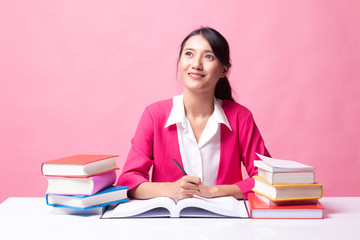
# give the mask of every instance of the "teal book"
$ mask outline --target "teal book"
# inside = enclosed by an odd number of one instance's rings
[[[129,200],[127,193],[128,187],[120,186],[111,186],[95,194],[91,195],[68,195],[46,194],[46,204],[50,206],[59,207],[70,208],[74,209],[85,210],[100,207],[104,207],[108,205],[124,202]]]

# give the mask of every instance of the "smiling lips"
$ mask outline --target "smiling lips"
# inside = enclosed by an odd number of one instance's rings
[[[195,80],[198,80],[204,77],[205,77],[205,75],[197,73],[193,73],[191,72],[187,74],[191,77],[189,78],[191,78]]]

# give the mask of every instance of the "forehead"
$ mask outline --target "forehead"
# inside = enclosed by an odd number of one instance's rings
[[[192,49],[198,51],[211,51],[212,49],[208,41],[200,34],[199,35],[195,35],[189,38],[186,42],[184,46],[184,49],[188,49],[186,48]]]

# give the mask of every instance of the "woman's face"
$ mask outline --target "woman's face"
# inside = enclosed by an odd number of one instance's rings
[[[181,78],[182,78],[184,90],[188,90],[199,93],[207,92],[213,94],[215,89],[216,84],[220,78],[225,77],[228,71],[228,67],[225,66],[218,60],[213,52],[211,47],[207,40],[201,35],[195,35],[188,39],[184,46],[184,47],[180,56],[178,67]]]

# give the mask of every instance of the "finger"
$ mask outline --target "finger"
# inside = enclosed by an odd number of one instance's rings
[[[201,179],[199,177],[193,176],[184,176],[183,179],[188,182],[190,182],[194,184],[196,184],[196,185],[201,183]]]
[[[189,189],[185,190],[184,190],[181,195],[184,197],[188,198],[192,198],[194,195],[198,195],[198,191]]]
[[[186,182],[184,183],[180,186],[184,189],[188,190],[199,191],[199,189],[198,185],[195,184],[190,182]]]
[[[184,188],[194,189],[198,189],[199,186],[198,183],[192,181],[195,180],[196,182],[197,178],[198,177],[193,178],[189,177],[191,178],[187,178],[181,179],[180,184],[181,187]]]

